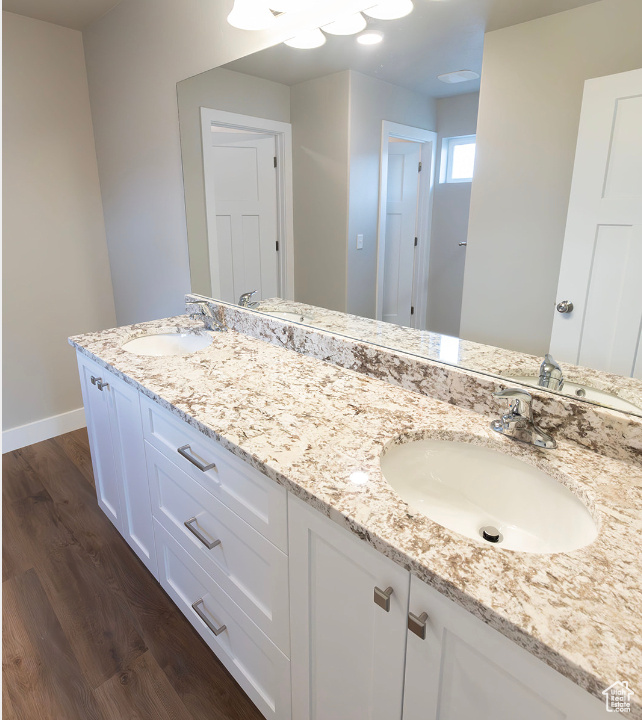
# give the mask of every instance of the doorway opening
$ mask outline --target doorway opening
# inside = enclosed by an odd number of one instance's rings
[[[260,300],[276,296],[292,299],[294,292],[292,169],[292,133],[290,124],[201,107],[201,118],[205,202],[207,221],[208,253],[212,297],[236,304],[241,293],[256,290],[255,300]]]
[[[428,275],[430,251],[430,238],[437,136],[435,132],[383,120],[380,166],[376,310],[376,319],[415,328],[427,329]]]

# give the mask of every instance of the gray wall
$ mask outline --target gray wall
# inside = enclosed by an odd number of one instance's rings
[[[81,33],[77,31],[3,12],[3,121],[4,141],[3,164],[3,429],[9,429],[83,407],[74,354],[66,341],[68,335],[114,327],[115,315],[104,229]]]
[[[379,190],[379,174],[382,128],[382,121],[386,120],[428,130],[436,130],[435,103],[433,99],[400,87],[350,70],[349,169],[349,188],[350,194],[347,251],[348,274],[347,281],[347,311],[352,314],[374,318],[376,314],[377,236]],[[364,234],[364,246],[362,250],[356,250],[356,234]]]
[[[454,336],[459,336],[466,249],[457,244],[467,239],[471,189],[471,183],[439,183],[442,143],[444,138],[476,134],[479,93],[470,93],[452,97],[437,99],[436,104],[437,130],[438,134],[436,172],[431,237],[427,310],[427,327],[432,331]]]
[[[180,129],[180,136],[188,236],[191,292],[212,296],[211,287],[204,188],[200,108],[204,107],[282,122],[290,122],[290,90],[288,86],[225,69],[216,68],[178,83],[177,88]]]
[[[541,356],[549,347],[584,80],[642,67],[642,2],[638,0],[604,0],[590,5],[486,34],[482,71],[477,138],[477,158],[472,192],[462,308],[461,337]]]
[[[348,144],[349,70],[291,86],[291,119],[293,132],[294,236],[295,300],[339,311],[346,312],[346,283],[347,273],[346,238],[348,219],[348,174],[349,152]]]

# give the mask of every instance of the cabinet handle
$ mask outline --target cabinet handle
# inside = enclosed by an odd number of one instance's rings
[[[408,620],[408,629],[425,641],[426,637],[428,614],[425,612],[418,616],[409,611]]]
[[[379,587],[375,586],[374,591],[374,602],[385,611],[388,612],[390,611],[390,598],[393,593],[393,588],[389,587],[385,590],[381,590]]]
[[[109,383],[104,383],[101,378],[98,378],[96,384],[99,390],[103,391],[104,388],[109,387]]]
[[[94,376],[91,376],[90,379],[91,384],[95,386],[98,380],[99,379]]]
[[[200,471],[205,472],[211,469],[216,469],[215,463],[205,464],[189,452],[186,451],[191,451],[191,446],[188,444],[181,447],[177,448],[177,452],[198,468]]]
[[[212,549],[222,543],[220,539],[209,542],[205,537],[199,530],[192,526],[192,523],[197,522],[197,517],[193,517],[184,523],[185,527],[208,549]]]
[[[192,604],[193,609],[199,617],[216,637],[226,630],[226,625],[224,624],[218,628],[214,625],[200,608],[200,607],[204,602],[202,598]]]

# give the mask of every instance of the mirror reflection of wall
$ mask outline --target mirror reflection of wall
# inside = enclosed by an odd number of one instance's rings
[[[236,127],[257,129],[260,120],[291,126],[291,166],[286,151],[277,170],[277,243],[266,243],[257,266],[276,267],[278,295],[312,305],[453,336],[541,357],[550,350],[554,321],[586,325],[585,295],[596,287],[595,299],[603,297],[611,282],[611,294],[627,296],[627,310],[611,302],[608,313],[589,321],[593,346],[610,342],[608,354],[565,347],[559,360],[634,376],[642,307],[642,296],[621,273],[590,285],[566,298],[565,279],[560,272],[585,80],[642,68],[642,45],[639,41],[642,5],[635,0],[509,4],[498,2],[481,4],[462,0],[457,9],[454,3],[417,3],[414,13],[396,23],[376,48],[357,48],[354,38],[334,37],[324,47],[305,52],[277,46],[179,83],[178,92],[193,291],[235,302],[238,289],[258,290],[258,300],[272,295],[274,285],[263,280],[256,268],[224,259],[257,254],[260,244],[251,208],[235,242],[211,196],[206,203],[200,107],[237,114]],[[622,355],[618,339],[608,331],[626,322],[630,361],[615,363],[605,355]],[[631,134],[624,142],[631,158],[642,118],[637,104],[628,104]],[[473,77],[455,85],[442,82],[436,76],[467,68]],[[630,191],[634,192],[642,164],[634,159],[621,171],[630,178]],[[555,305],[565,298],[574,301],[575,313],[558,319]],[[219,278],[238,275],[238,284],[225,295]],[[597,258],[619,252],[616,238],[595,254]],[[474,151],[474,172],[466,168]],[[618,220],[633,227],[639,220]]]

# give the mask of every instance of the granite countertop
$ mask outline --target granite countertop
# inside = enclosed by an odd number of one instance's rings
[[[181,316],[69,338],[71,344],[225,447],[352,532],[601,700],[601,691],[617,680],[626,680],[637,693],[642,692],[642,467],[590,452],[573,443],[561,442],[556,450],[540,450],[521,445],[490,431],[487,417],[232,331],[216,334],[210,347],[186,356],[142,357],[122,350],[121,345],[135,335],[198,328],[200,323]],[[478,544],[416,514],[382,478],[379,461],[382,449],[402,434],[468,441],[494,447],[543,469],[566,484],[585,502],[599,525],[598,537],[591,545],[573,552],[546,555],[515,552]],[[350,480],[355,471],[367,474],[368,482],[356,484]],[[635,703],[630,716],[642,718],[642,705]]]
[[[495,376],[536,378],[543,358],[515,351],[470,341],[434,332],[397,325],[279,298],[271,298],[262,301],[252,309],[267,314],[274,312],[290,312],[304,315],[303,324],[340,335],[452,365]],[[626,410],[642,417],[642,381],[584,367],[560,362],[566,381],[603,391],[631,404]],[[606,398],[602,404],[609,408],[611,404]]]

